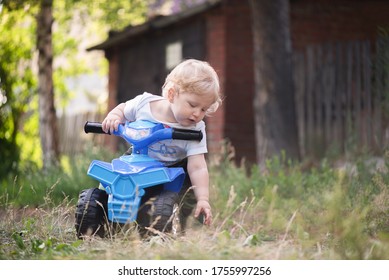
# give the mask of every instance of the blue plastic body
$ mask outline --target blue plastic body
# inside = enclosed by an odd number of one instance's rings
[[[152,187],[158,185],[163,185],[164,190],[179,192],[182,186],[185,176],[183,168],[176,168],[166,167],[160,162],[152,158],[147,155],[148,145],[160,140],[171,139],[172,135],[171,128],[166,128],[161,124],[157,124],[146,121],[137,121],[118,126],[120,127],[114,134],[120,136],[133,145],[133,151],[131,155],[126,155],[112,161],[111,163],[95,160],[91,163],[87,173],[93,178],[99,181],[104,188],[108,195],[108,219],[113,222],[122,223],[127,223],[135,221],[142,197],[145,193],[145,188]]]

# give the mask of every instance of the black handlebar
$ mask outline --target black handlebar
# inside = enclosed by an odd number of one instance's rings
[[[107,133],[102,130],[102,124],[98,122],[91,122],[87,121],[84,126],[84,132],[87,133],[105,134],[109,134],[111,133]]]
[[[183,129],[179,129],[173,128],[172,135],[172,139],[183,140],[194,140],[201,141],[203,137],[203,135],[201,131],[189,130]]]
[[[172,139],[181,140],[194,140],[201,141],[203,137],[203,135],[201,131],[190,130],[182,129],[172,128]],[[107,133],[102,130],[102,123],[98,122],[93,122],[87,121],[84,126],[84,129],[85,133],[105,134],[109,134],[111,133]]]

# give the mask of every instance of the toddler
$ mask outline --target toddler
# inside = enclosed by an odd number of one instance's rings
[[[162,96],[145,93],[117,106],[106,116],[102,123],[102,127],[105,132],[113,131],[118,129],[118,124],[125,121],[146,120],[165,124],[171,127],[197,130],[203,133],[203,141],[165,140],[154,144],[149,147],[149,156],[161,161],[167,166],[182,166],[186,174],[185,182],[180,195],[186,194],[184,200],[184,205],[181,209],[181,227],[185,228],[186,219],[194,209],[189,193],[194,193],[196,207],[194,215],[197,219],[201,213],[204,217],[204,224],[210,225],[212,220],[212,213],[209,201],[209,176],[206,161],[204,155],[207,151],[204,117],[216,111],[221,103],[219,79],[214,69],[206,62],[189,58],[177,65],[167,77],[162,89]]]

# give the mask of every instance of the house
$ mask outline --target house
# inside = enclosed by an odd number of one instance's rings
[[[219,154],[223,139],[228,139],[234,148],[238,160],[244,158],[250,162],[255,162],[255,149],[253,108],[252,103],[254,92],[253,63],[253,54],[250,12],[247,0],[208,0],[194,7],[169,16],[157,16],[138,26],[130,26],[119,32],[110,32],[108,39],[100,44],[93,46],[88,50],[103,50],[109,62],[109,109],[113,108],[117,103],[125,101],[145,91],[160,94],[164,79],[169,71],[184,58],[195,58],[208,61],[216,70],[220,77],[224,102],[223,106],[211,117],[206,118],[209,153]],[[382,0],[369,1],[361,0],[290,0],[290,23],[291,37],[294,51],[302,51],[309,45],[341,41],[368,40],[375,41],[379,28],[389,30],[389,2]]]

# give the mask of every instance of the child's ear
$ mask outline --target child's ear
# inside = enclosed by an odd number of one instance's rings
[[[172,87],[171,86],[168,90],[167,94],[167,98],[171,104],[174,100],[175,94],[175,89]]]

